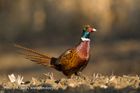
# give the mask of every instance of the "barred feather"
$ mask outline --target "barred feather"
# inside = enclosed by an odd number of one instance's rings
[[[38,52],[32,49],[24,47],[20,45],[15,44],[15,48],[16,47],[20,49],[22,49],[22,53],[20,50],[20,54],[24,55],[26,59],[28,59],[39,64],[46,66],[51,66],[51,62],[50,64],[52,57],[49,56]]]

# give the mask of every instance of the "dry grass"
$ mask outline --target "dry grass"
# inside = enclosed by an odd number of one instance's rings
[[[125,76],[127,75],[119,76],[112,75],[110,76],[106,76],[99,74],[94,74],[90,76],[83,76],[85,75],[79,76],[73,76],[69,79],[66,78],[56,79],[55,78],[53,75],[53,73],[48,73],[38,78],[34,78],[33,76],[32,80],[28,81],[23,82],[25,83],[19,84],[15,82],[13,83],[9,81],[3,81],[0,85],[1,90],[0,93],[5,93],[13,91],[15,93],[20,93],[27,92],[25,93],[36,92],[40,92],[45,93],[50,92],[54,93],[55,92],[72,92],[77,93],[75,92],[81,93],[85,92],[96,93],[140,93],[140,78],[138,75],[132,76]]]

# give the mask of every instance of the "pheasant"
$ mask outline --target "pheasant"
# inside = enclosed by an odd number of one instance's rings
[[[40,53],[32,49],[24,47],[20,45],[16,45],[14,46],[23,50],[23,53],[22,53],[25,57],[25,58],[30,60],[39,64],[41,64],[45,66],[51,67],[57,70],[62,72],[62,73],[68,77],[71,77],[73,74],[78,75],[80,71],[81,72],[87,65],[89,60],[90,55],[89,51],[90,53],[90,33],[94,32],[95,31],[97,30],[89,25],[85,25],[82,30],[83,31],[82,34],[80,42],[78,45],[72,48],[67,50],[58,57],[57,58],[55,57],[51,57],[51,56]]]

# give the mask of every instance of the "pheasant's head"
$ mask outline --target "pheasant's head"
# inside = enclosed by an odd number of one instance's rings
[[[83,28],[83,30],[82,37],[80,38],[85,38],[89,39],[90,35],[91,32],[95,32],[97,30],[89,25],[85,25]]]

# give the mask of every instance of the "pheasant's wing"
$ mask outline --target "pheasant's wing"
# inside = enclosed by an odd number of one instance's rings
[[[47,55],[40,53],[32,49],[24,47],[20,45],[15,45],[16,48],[22,49],[22,51],[20,51],[20,54],[24,55],[26,59],[28,59],[39,64],[47,66],[52,66],[51,64],[52,58],[53,60],[58,58],[51,57]]]
[[[81,63],[80,64],[81,60],[78,55],[75,49],[70,49],[68,50],[61,55],[59,59],[60,64],[63,65],[64,68],[62,69],[67,70],[73,68],[74,68],[78,67]]]

